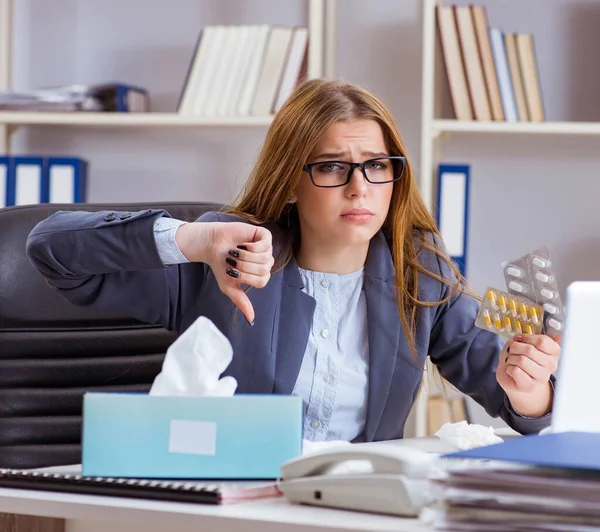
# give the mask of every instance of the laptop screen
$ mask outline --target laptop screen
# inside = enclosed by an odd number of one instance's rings
[[[553,407],[552,424],[552,432],[577,431],[600,432],[600,413],[597,393],[600,388],[600,344],[599,340],[600,324],[600,281],[575,281],[567,287],[565,329],[562,341],[562,349]]]

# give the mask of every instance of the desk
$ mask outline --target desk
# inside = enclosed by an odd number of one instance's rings
[[[210,532],[214,530],[221,532],[323,532],[369,531],[421,532],[432,530],[418,520],[292,504],[281,498],[223,505],[211,505],[180,503],[26,490],[0,489],[0,512],[27,515],[61,518],[67,521],[66,532]],[[397,440],[396,444],[418,448],[430,452],[446,452],[453,449],[436,438]],[[360,445],[378,445],[378,442]]]
[[[61,518],[67,521],[66,532],[243,532],[324,532],[369,531],[422,532],[431,530],[416,519],[408,519],[290,504],[283,498],[272,499],[219,506],[107,497],[8,489],[0,489],[0,512]]]

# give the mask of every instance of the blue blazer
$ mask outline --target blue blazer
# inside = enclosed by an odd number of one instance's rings
[[[129,315],[142,321],[182,332],[201,315],[208,317],[230,339],[235,357],[225,373],[238,379],[238,393],[290,394],[297,379],[312,323],[316,300],[302,292],[303,284],[296,264],[293,260],[283,269],[273,275],[265,288],[250,290],[249,295],[256,313],[255,324],[252,328],[231,302],[219,289],[211,269],[202,263],[189,263],[164,267],[158,254],[153,235],[153,223],[158,216],[169,216],[164,210],[146,210],[137,212],[58,212],[38,224],[29,235],[26,248],[29,258],[50,284],[74,304]],[[535,419],[522,417],[514,411],[494,376],[501,345],[498,336],[474,327],[479,303],[462,293],[445,304],[419,310],[416,329],[417,362],[411,354],[401,326],[395,293],[393,261],[384,233],[380,232],[372,239],[365,267],[364,286],[366,296],[370,353],[369,388],[366,426],[361,440],[372,441],[402,438],[406,420],[420,387],[427,354],[445,379],[478,402],[494,417],[501,416],[511,427],[522,433],[536,432],[550,423],[550,415]],[[450,292],[448,286],[426,275],[420,275],[420,299],[431,302],[440,301]],[[452,273],[436,256],[423,250],[421,256],[423,266],[447,279]],[[198,221],[241,221],[234,216],[214,212],[203,215]],[[267,226],[273,233],[275,249],[280,236],[277,226]]]

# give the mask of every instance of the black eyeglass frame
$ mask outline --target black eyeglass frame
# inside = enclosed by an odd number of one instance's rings
[[[360,169],[366,181],[376,185],[389,183],[398,181],[403,177],[406,167],[406,157],[402,156],[388,156],[384,157],[378,157],[364,161],[360,163],[356,163],[347,161],[331,160],[308,163],[303,166],[303,171],[308,173],[313,185],[319,188],[335,188],[347,185],[351,180],[356,168]],[[351,165],[345,182],[337,185],[318,185],[316,184],[312,174],[312,168],[318,165],[327,164],[330,163],[337,163]],[[368,177],[365,169],[365,165],[380,160],[386,160],[401,161],[402,167],[398,176],[388,181],[371,181]]]

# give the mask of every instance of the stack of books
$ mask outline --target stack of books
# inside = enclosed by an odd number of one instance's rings
[[[307,75],[308,29],[303,27],[288,27],[261,25],[222,26],[205,26],[199,37],[194,55],[190,63],[178,106],[178,112],[185,115],[224,116],[269,116],[277,112],[299,81]]]
[[[441,46],[455,117],[459,120],[523,122],[540,122],[545,120],[545,115],[533,36],[529,34],[510,33],[489,26],[485,6],[436,6],[436,13]]]

